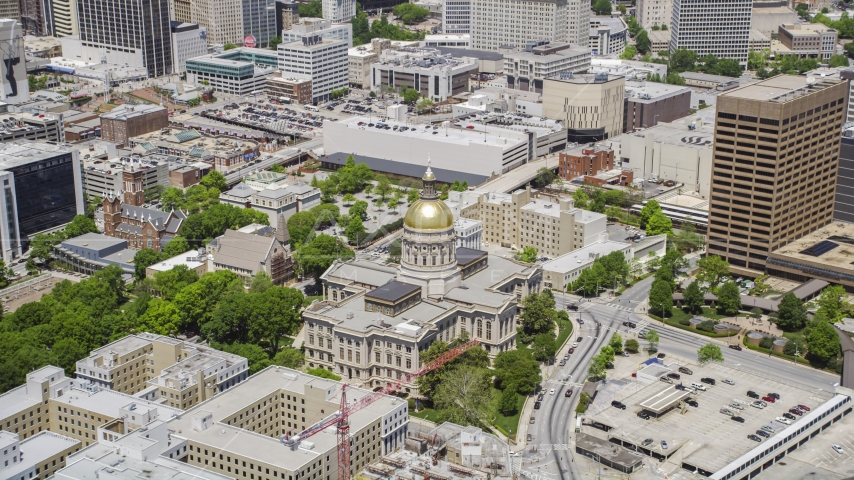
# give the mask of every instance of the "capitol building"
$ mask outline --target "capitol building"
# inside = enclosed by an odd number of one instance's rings
[[[436,180],[428,163],[420,198],[410,206],[405,215],[400,265],[385,265],[357,260],[334,263],[321,277],[324,300],[316,301],[303,312],[306,361],[309,367],[323,367],[341,376],[351,383],[360,384],[366,388],[382,386],[420,368],[420,355],[436,340],[448,342],[467,332],[469,337],[478,339],[491,357],[516,347],[516,330],[522,298],[541,289],[542,271],[539,266],[489,254],[483,251],[456,246],[453,212],[439,197],[435,186]],[[403,389],[410,394],[418,394],[416,385],[408,385]]]

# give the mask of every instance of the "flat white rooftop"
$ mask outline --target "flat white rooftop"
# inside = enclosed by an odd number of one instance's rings
[[[182,254],[162,261],[148,267],[157,272],[168,271],[179,265],[186,265],[190,270],[195,269],[203,265],[203,261],[198,261],[198,252],[191,250]]]
[[[502,148],[508,150],[528,140],[522,138],[523,134],[500,128],[476,124],[466,125],[473,128],[460,128],[450,125],[442,126],[436,131],[432,127],[426,128],[420,125],[416,125],[403,132],[391,129],[387,130],[366,126],[372,123],[376,124],[376,120],[365,117],[353,117],[336,123],[340,125],[345,125],[348,129],[359,130],[366,130],[387,135],[391,141],[395,137],[401,137],[407,139],[419,139],[463,146],[467,146],[472,143]],[[384,120],[383,123],[391,127],[410,126],[405,122],[398,122],[391,120]],[[360,121],[364,125],[359,125]]]
[[[566,273],[586,264],[586,262],[591,261],[595,258],[610,254],[615,251],[619,251],[631,246],[631,244],[613,241],[607,241],[602,243],[595,243],[560,256],[543,264],[543,270],[561,273]]]

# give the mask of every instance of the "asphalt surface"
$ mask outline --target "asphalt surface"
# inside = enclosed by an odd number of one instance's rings
[[[294,147],[287,148],[279,151],[271,155],[262,155],[260,162],[252,165],[243,167],[226,175],[226,182],[230,185],[238,183],[243,177],[256,171],[260,171],[265,170],[276,164],[282,164],[287,162],[300,155],[306,151],[323,145],[323,138],[318,138],[302,143],[298,144]]]

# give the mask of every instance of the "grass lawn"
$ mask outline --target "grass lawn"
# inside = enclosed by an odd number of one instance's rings
[[[410,415],[430,421],[438,423],[438,415],[435,409],[429,408],[422,408],[417,412],[410,410],[409,413]]]
[[[703,311],[702,316],[715,320],[718,320],[726,318],[735,317],[732,315],[726,315],[718,314],[716,309],[714,310],[708,307],[703,307]],[[739,313],[736,317],[745,317],[748,315],[744,313]]]
[[[505,416],[500,413],[496,412],[494,418],[493,425],[496,427],[506,435],[511,436],[516,434],[518,430],[519,418],[521,412],[523,408],[526,397],[521,395],[517,394],[517,413],[511,416]],[[491,386],[493,405],[497,405],[500,400],[502,393],[501,391]]]
[[[783,337],[788,339],[791,341],[796,341],[803,345],[804,345],[804,341],[805,343],[803,330],[793,332],[784,332]]]
[[[566,340],[572,333],[572,322],[564,322],[558,321],[559,330],[559,334],[557,338],[556,343],[557,347],[560,348]]]
[[[322,295],[316,295],[312,296],[308,296],[304,297],[303,306],[307,307],[308,306],[315,300],[321,300],[323,299]]]

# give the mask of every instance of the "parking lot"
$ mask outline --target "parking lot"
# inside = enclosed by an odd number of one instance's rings
[[[242,104],[232,103],[226,105],[220,110],[202,111],[201,115],[210,118],[234,122],[250,126],[261,127],[287,134],[301,134],[305,136],[311,132],[316,135],[321,134],[323,122],[326,118],[316,113],[295,110],[286,105],[279,105],[263,103],[251,104]]]
[[[627,447],[668,462],[674,471],[686,464],[710,472],[715,472],[761,443],[747,437],[755,434],[763,443],[766,437],[756,434],[764,425],[772,435],[788,426],[776,420],[796,405],[804,405],[812,409],[831,398],[831,393],[824,391],[811,391],[794,387],[770,378],[741,371],[715,364],[703,366],[667,357],[660,359],[665,369],[648,369],[663,377],[672,372],[680,375],[672,384],[632,375],[627,369],[638,370],[646,366],[634,359],[617,357],[617,370],[608,375],[617,375],[600,389],[594,402],[589,409],[584,424],[598,423],[611,429],[607,432],[592,426],[585,427],[584,432],[603,438],[617,438]],[[669,396],[675,400],[668,406],[666,402],[657,404],[667,408],[645,421],[637,415],[645,410],[640,404],[651,405],[653,399],[661,399]],[[689,386],[693,383],[700,383],[701,378],[715,379],[715,385],[702,383],[707,390],[693,392],[685,397],[685,403],[678,403],[677,385]],[[748,389],[762,396],[772,393],[779,394],[781,399],[760,409],[750,405],[756,400],[747,396]],[[721,413],[723,407],[745,420],[742,424],[733,420],[730,415]],[[692,374],[678,373],[680,365],[691,369]],[[612,406],[613,401],[621,402],[627,408],[623,409]],[[695,401],[697,406],[688,406],[689,400]],[[735,385],[724,383],[724,379],[731,380]],[[668,444],[663,448],[662,441]]]

